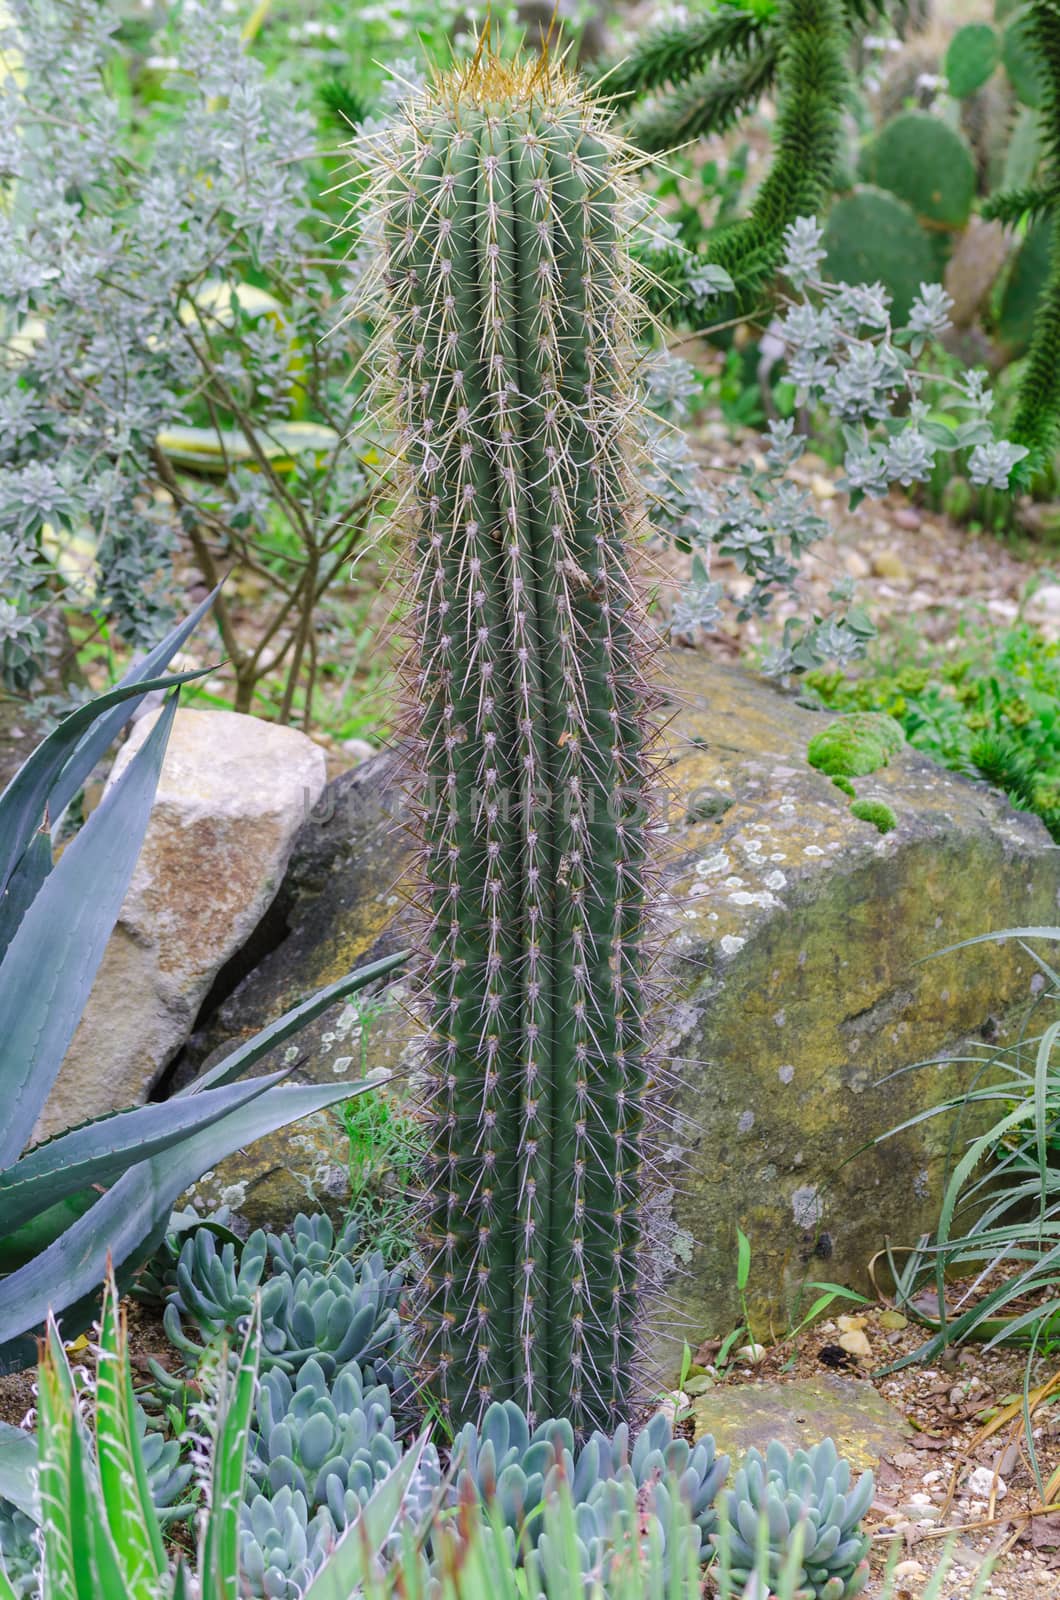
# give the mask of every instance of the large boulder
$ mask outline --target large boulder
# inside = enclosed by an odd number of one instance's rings
[[[747,1299],[756,1332],[783,1331],[807,1281],[826,1279],[865,1288],[868,1260],[886,1242],[908,1246],[935,1222],[953,1125],[934,1119],[878,1147],[872,1141],[960,1087],[964,1068],[940,1065],[899,1073],[915,1062],[957,1054],[1012,1027],[1037,988],[1036,968],[1016,944],[986,943],[943,957],[942,948],[1004,927],[1056,921],[1060,858],[1042,825],[985,785],[950,774],[908,749],[857,784],[859,796],[889,804],[898,823],[887,835],[850,814],[848,798],[806,761],[807,742],[826,720],[757,678],[679,651],[661,662],[673,700],[663,860],[666,892],[658,1026],[662,1071],[678,1119],[666,1146],[676,1232],[669,1309],[652,1342],[667,1359],[682,1339],[724,1334],[743,1317],[736,1282],[737,1228],[751,1239],[752,1263]],[[198,1041],[193,1066],[223,1042],[246,1035],[300,997],[368,956],[399,947],[408,934],[402,880],[408,861],[392,762],[384,756],[337,780],[298,841],[281,901],[289,934],[223,1005]],[[234,1195],[225,1166],[198,1188],[199,1204],[239,1197],[254,1221],[276,1221],[309,1190],[342,1198],[345,1147],[334,1121],[287,1131],[241,1160]],[[404,1072],[415,1066],[415,1032],[400,985],[385,1000],[342,1009],[296,1041],[303,1074],[327,1081],[365,1068]]]
[[[324,752],[302,733],[233,712],[180,710],[175,717],[143,848],[81,1022],[37,1130],[38,1139],[89,1117],[144,1100],[192,1029],[200,1007],[220,969],[250,938],[280,887],[296,837],[325,786]],[[156,711],[136,721],[118,756],[109,782],[118,778],[159,715]]]

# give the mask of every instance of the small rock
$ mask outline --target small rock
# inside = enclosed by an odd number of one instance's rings
[[[1028,602],[1025,611],[1025,617],[1041,629],[1051,641],[1060,638],[1060,583],[1049,583],[1040,586]]]
[[[885,549],[874,553],[871,559],[872,572],[875,576],[896,581],[901,581],[907,579],[909,575],[906,567],[900,555],[895,550]]]
[[[891,1460],[901,1449],[907,1430],[903,1417],[866,1381],[829,1375],[809,1380],[795,1378],[722,1386],[694,1400],[695,1436],[711,1433],[719,1451],[730,1454],[737,1465],[751,1445],[763,1452],[771,1439],[780,1439],[788,1449],[806,1448],[826,1437],[832,1438],[841,1457],[849,1461],[856,1471],[878,1467],[882,1457]]]
[[[679,1390],[667,1392],[661,1397],[658,1407],[659,1411],[668,1418],[672,1426],[676,1423],[678,1416],[686,1412],[688,1408],[688,1394]]]
[[[741,1360],[753,1365],[759,1364],[764,1358],[766,1353],[765,1347],[758,1343],[755,1343],[738,1348],[735,1353],[736,1359]]]
[[[864,1316],[843,1315],[837,1319],[839,1330],[843,1333],[850,1333],[864,1330],[867,1326],[868,1319]]]
[[[842,559],[844,568],[848,575],[855,579],[864,579],[870,575],[871,569],[868,561],[858,550],[852,549],[844,552]]]
[[[350,738],[342,742],[342,748],[351,759],[351,765],[368,760],[376,753],[374,747],[366,740],[362,738]]]
[[[922,519],[920,513],[912,507],[904,506],[897,509],[892,516],[895,525],[907,531],[915,532],[919,531],[922,525]]]
[[[122,1106],[140,1104],[190,1032],[202,1002],[219,970],[249,939],[278,892],[297,834],[325,787],[325,756],[319,746],[299,731],[231,711],[182,709],[175,715],[143,847],[82,1018],[36,1132],[37,1139]],[[155,724],[157,712],[137,720],[116,759],[108,784],[116,781]]]
[[[994,1473],[993,1469],[984,1466],[980,1466],[973,1469],[964,1486],[968,1494],[974,1498],[988,1500],[993,1493],[999,1499],[1004,1497],[1008,1491],[1004,1479]]]
[[[870,1343],[866,1334],[860,1328],[841,1334],[838,1342],[842,1349],[859,1358],[871,1358],[872,1352]]]
[[[880,1326],[890,1331],[900,1331],[908,1327],[908,1319],[896,1310],[885,1310],[879,1317]]]
[[[923,1578],[926,1574],[924,1567],[916,1559],[908,1559],[897,1564],[894,1569],[894,1577],[899,1580]]]
[[[835,497],[837,493],[836,485],[829,479],[820,475],[811,476],[810,485],[811,491],[816,499],[825,501]]]

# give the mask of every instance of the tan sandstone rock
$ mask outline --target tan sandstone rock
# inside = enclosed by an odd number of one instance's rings
[[[220,968],[249,938],[273,899],[282,880],[296,835],[325,787],[324,753],[300,732],[229,711],[180,710],[176,715],[143,849],[89,1001],[35,1136],[40,1138],[92,1116],[143,1100],[194,1024],[201,1003]],[[116,759],[110,782],[120,774],[153,725],[156,713],[139,719]]]

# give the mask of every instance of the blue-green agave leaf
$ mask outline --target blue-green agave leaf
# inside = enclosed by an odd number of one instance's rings
[[[0,1174],[0,1213],[4,1234],[12,1233],[52,1205],[92,1185],[109,1186],[131,1166],[156,1155],[190,1137],[263,1094],[287,1075],[283,1071],[242,1083],[208,1091],[191,1099],[169,1101],[133,1108],[93,1120],[37,1146]]]
[[[0,964],[0,1100],[4,1113],[0,1131],[0,1164],[7,1167],[18,1157],[33,1131],[75,1032],[120,909],[143,840],[177,701],[172,696],[145,742],[44,881]]]
[[[62,771],[49,798],[49,807],[53,818],[58,818],[141,702],[137,695],[108,709],[104,709],[108,696],[94,701],[100,713],[77,745]],[[138,663],[128,669],[115,688],[121,691],[140,684],[142,692],[157,673],[162,672],[212,606],[219,590],[219,584],[202,602]],[[187,674],[180,681],[215,671],[212,665],[199,673]],[[164,682],[153,687],[165,687]]]
[[[196,1094],[206,1089],[226,1083],[241,1075],[272,1049],[297,1032],[338,1001],[391,973],[408,959],[409,951],[401,951],[363,966],[315,994],[283,1015],[179,1092],[178,1097]]]
[[[38,1463],[38,1449],[36,1436],[8,1423],[0,1422],[0,1500],[6,1500],[24,1514],[39,1522],[39,1507],[35,1476]]]
[[[36,896],[52,867],[52,848],[50,832],[43,826],[33,837],[11,875],[6,890],[0,897],[0,960],[6,951],[26,911]]]
[[[361,1081],[326,1085],[280,1085],[177,1146],[132,1168],[40,1255],[4,1279],[0,1299],[0,1373],[32,1360],[35,1352],[34,1334],[51,1310],[63,1320],[63,1337],[72,1338],[92,1322],[98,1290],[104,1279],[109,1254],[119,1281],[124,1268],[141,1263],[164,1228],[176,1198],[206,1171],[235,1150],[301,1118],[365,1091],[373,1085]]]

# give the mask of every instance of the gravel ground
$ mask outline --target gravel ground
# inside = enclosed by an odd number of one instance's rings
[[[813,1377],[834,1370],[867,1379],[912,1428],[907,1444],[875,1467],[876,1495],[867,1524],[874,1537],[875,1592],[887,1560],[899,1543],[896,1600],[918,1600],[952,1540],[952,1565],[939,1600],[963,1600],[972,1594],[984,1562],[993,1556],[996,1566],[984,1592],[995,1600],[1049,1600],[1060,1595],[1060,1512],[1037,1514],[1041,1504],[1020,1412],[999,1424],[1010,1406],[1021,1399],[1027,1374],[1026,1354],[1009,1348],[985,1352],[970,1345],[931,1366],[916,1364],[887,1376],[880,1370],[918,1349],[926,1334],[882,1303],[820,1323],[799,1338],[770,1347],[756,1366],[737,1367],[719,1380],[726,1385]],[[1033,1440],[1043,1483],[1060,1470],[1060,1405],[1045,1401],[1033,1413]],[[1056,1371],[1055,1361],[1037,1360],[1029,1374],[1031,1391],[1048,1383]],[[713,1349],[707,1345],[698,1355],[708,1363]]]

